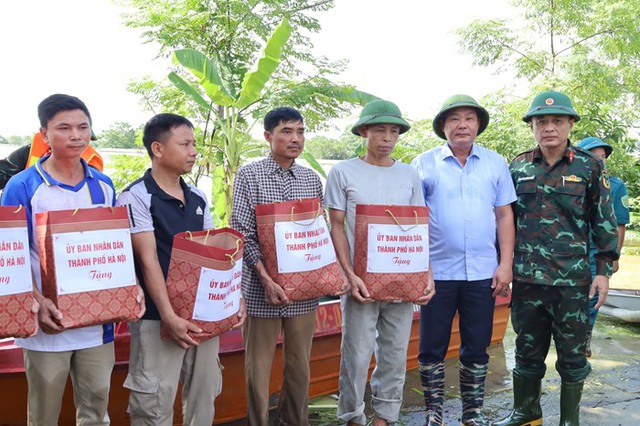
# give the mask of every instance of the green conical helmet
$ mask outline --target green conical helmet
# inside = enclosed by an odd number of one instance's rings
[[[532,102],[529,110],[522,119],[524,122],[530,122],[533,116],[546,115],[567,115],[573,117],[576,123],[581,119],[577,112],[576,112],[570,99],[566,94],[555,91],[545,91],[535,97]]]
[[[443,131],[443,125],[447,112],[460,107],[472,107],[477,111],[478,119],[480,124],[477,135],[479,135],[487,128],[490,118],[488,112],[475,99],[470,96],[462,94],[458,94],[450,97],[445,100],[440,111],[433,120],[433,129],[437,136],[446,140],[446,137]]]
[[[589,137],[580,141],[577,146],[586,150],[590,151],[595,148],[601,147],[604,149],[607,159],[613,151],[613,147],[607,143],[596,137]]]
[[[360,136],[359,129],[361,125],[382,124],[394,124],[400,126],[400,134],[402,134],[409,130],[411,127],[407,121],[402,118],[401,112],[397,105],[389,101],[378,99],[368,102],[362,109],[359,120],[354,125],[351,130],[353,134]]]

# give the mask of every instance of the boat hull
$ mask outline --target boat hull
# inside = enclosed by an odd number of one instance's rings
[[[318,311],[311,357],[311,380],[309,388],[310,398],[337,392],[338,387],[341,335],[341,314],[339,302],[333,302],[321,305]],[[241,419],[246,415],[246,403],[244,385],[244,353],[240,331],[232,331],[221,337],[221,350],[220,357],[223,367],[223,392],[215,399],[216,415],[215,424]],[[26,417],[26,405],[27,383],[24,373],[21,349],[16,347],[10,342],[0,342],[0,372],[2,379],[0,394],[0,425],[24,425]],[[112,374],[109,412],[112,425],[130,424],[126,411],[129,391],[121,387],[127,375],[130,339],[126,327],[121,327],[117,334],[116,343],[116,365]],[[492,344],[500,343],[503,339],[509,318],[508,299],[498,297],[495,308]],[[407,358],[407,369],[417,369],[417,358],[419,347],[419,312],[415,312]],[[59,425],[75,425],[75,412],[70,381],[63,396],[63,406],[59,421]],[[270,394],[276,395],[281,387],[283,366],[281,345],[277,345],[270,386]],[[447,357],[457,357],[460,344],[457,316],[454,320]],[[181,406],[177,401],[174,405],[174,424],[181,425]],[[370,372],[375,367],[372,360]]]
[[[640,323],[640,290],[622,289],[610,289],[606,299],[605,304],[601,307],[599,312],[605,315],[612,316],[623,321],[635,323]]]

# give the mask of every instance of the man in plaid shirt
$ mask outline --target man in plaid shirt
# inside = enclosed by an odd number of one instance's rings
[[[284,368],[284,378],[278,406],[276,424],[298,426],[308,424],[308,408],[309,362],[318,298],[292,303],[286,296],[282,288],[267,274],[259,245],[255,209],[256,205],[306,198],[322,198],[323,190],[321,181],[315,172],[294,162],[304,148],[304,119],[296,109],[282,106],[269,112],[264,119],[264,136],[270,146],[270,154],[263,160],[248,164],[239,169],[235,179],[232,216],[231,223],[233,228],[243,233],[245,238],[243,265],[242,290],[247,306],[247,318],[243,331],[245,347],[245,368],[248,424],[252,426],[264,426],[268,425],[269,385],[272,363],[279,333],[283,332]]]

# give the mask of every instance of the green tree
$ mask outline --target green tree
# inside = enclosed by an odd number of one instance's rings
[[[409,123],[413,126],[408,132],[400,136],[393,153],[393,158],[406,163],[409,163],[419,154],[444,143],[444,141],[438,138],[433,131],[432,124],[432,119],[427,118]]]
[[[246,73],[240,84],[235,86],[233,81],[223,79],[223,65],[214,58],[209,58],[194,49],[182,49],[174,52],[174,59],[198,79],[199,87],[195,87],[175,72],[170,73],[169,78],[173,84],[204,109],[209,109],[207,126],[210,120],[213,126],[209,140],[209,150],[204,153],[207,165],[213,165],[213,205],[215,217],[222,226],[228,222],[233,196],[233,181],[240,164],[243,150],[251,140],[248,133],[243,131],[246,127],[241,125],[245,120],[247,109],[260,98],[265,85],[280,62],[281,52],[289,37],[291,30],[288,21],[284,20],[274,31],[273,35],[268,39],[262,55],[252,71]]]
[[[335,139],[324,136],[315,136],[306,140],[304,149],[318,159],[337,160],[343,160],[352,158],[359,143],[355,138],[345,138],[344,136],[339,139]]]
[[[117,194],[121,193],[132,181],[132,177],[136,178],[142,176],[146,169],[148,169],[151,165],[150,159],[145,151],[144,155],[115,155],[112,159],[115,171],[109,174],[112,180]]]
[[[106,130],[98,135],[95,145],[98,148],[111,148],[130,149],[137,148],[136,139],[138,130],[134,129],[129,123],[117,122],[113,124]]]
[[[321,30],[314,14],[334,6],[332,0],[256,0],[247,2],[239,0],[178,0],[171,2],[152,0],[119,0],[135,10],[124,17],[126,25],[144,29],[145,40],[160,43],[160,56],[172,55],[177,66],[171,71],[170,80],[180,91],[164,83],[158,84],[148,79],[130,86],[131,90],[143,96],[145,106],[153,110],[175,111],[192,118],[203,131],[199,149],[202,154],[201,172],[212,174],[214,186],[212,197],[215,210],[214,219],[219,224],[225,224],[230,210],[233,177],[243,158],[256,154],[260,149],[249,136],[254,124],[273,106],[289,105],[297,108],[304,114],[306,129],[311,130],[321,128],[326,121],[348,111],[352,102],[362,103],[374,97],[349,86],[332,83],[330,79],[344,68],[344,63],[313,57],[308,34]],[[306,152],[305,158],[323,173],[318,163]]]
[[[239,87],[250,66],[256,62],[266,41],[278,24],[285,18],[290,23],[291,33],[288,42],[283,48],[281,63],[271,78],[267,90],[252,109],[252,119],[258,119],[275,106],[288,105],[298,108],[304,116],[307,130],[322,129],[330,119],[341,115],[350,110],[356,92],[352,86],[330,81],[345,68],[345,61],[330,61],[323,57],[315,57],[311,51],[312,45],[309,35],[321,31],[316,15],[333,7],[334,0],[176,0],[169,2],[154,0],[114,0],[134,11],[124,14],[125,25],[143,29],[144,41],[160,44],[160,57],[171,57],[174,50],[189,48],[200,52],[220,65],[219,75],[232,89]],[[142,106],[155,112],[174,111],[201,123],[210,119],[210,110],[201,108],[184,94],[164,82],[146,79],[130,84],[129,90],[142,96]]]
[[[614,2],[603,0],[514,0],[514,5],[522,12],[521,19],[477,21],[459,31],[461,45],[464,51],[471,53],[477,65],[495,67],[497,72],[509,72],[515,77],[514,86],[483,99],[492,114],[492,123],[483,137],[509,159],[523,149],[528,149],[535,143],[526,126],[520,120],[533,96],[543,90],[553,89],[562,91],[570,95],[582,118],[575,126],[572,136],[575,142],[587,136],[598,136],[613,146],[616,153],[609,164],[612,172],[625,180],[633,194],[640,194],[638,170],[632,155],[638,152],[638,141],[631,129],[637,128],[640,118],[640,3],[636,0],[621,0]],[[524,96],[514,96],[509,94],[520,92],[523,85],[526,89]]]
[[[31,143],[33,138],[33,134],[29,135],[11,135],[7,137],[6,138],[4,143],[8,143],[8,144],[21,146],[30,144]]]

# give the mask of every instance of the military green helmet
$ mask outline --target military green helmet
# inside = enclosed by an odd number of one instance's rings
[[[360,136],[359,128],[364,125],[379,124],[394,124],[400,126],[400,134],[407,132],[411,127],[408,122],[403,119],[401,112],[397,105],[389,101],[379,99],[368,102],[363,108],[359,119],[352,128],[351,131],[354,135]]]
[[[589,137],[580,141],[577,146],[586,150],[590,151],[595,148],[602,147],[605,152],[605,156],[608,158],[613,151],[613,147],[600,139],[595,137]]]
[[[573,117],[575,122],[579,121],[580,117],[575,110],[569,97],[563,93],[555,91],[545,91],[535,97],[532,102],[529,111],[523,116],[522,120],[526,122],[530,122],[533,116],[546,115],[567,115]]]
[[[477,111],[478,119],[480,124],[477,135],[479,135],[487,128],[490,118],[488,112],[475,99],[470,96],[462,94],[458,94],[450,97],[445,100],[440,111],[433,120],[433,129],[437,136],[446,140],[446,136],[443,131],[443,125],[448,112],[454,109],[462,107],[472,107]]]

